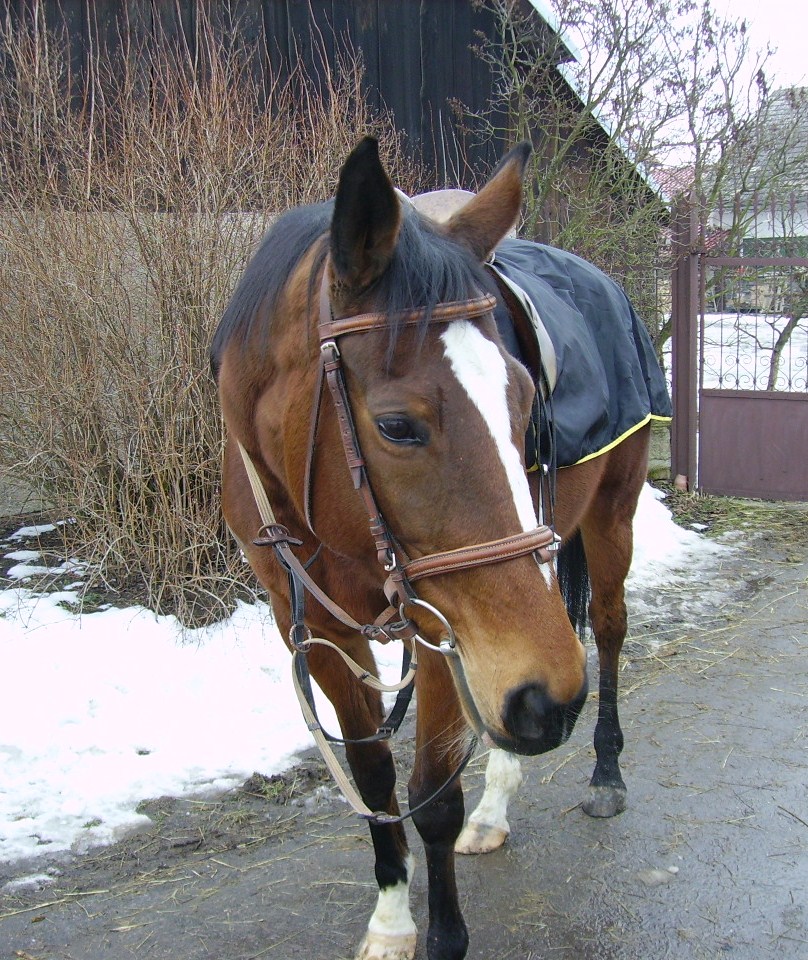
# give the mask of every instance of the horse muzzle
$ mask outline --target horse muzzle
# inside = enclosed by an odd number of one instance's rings
[[[463,710],[472,729],[486,748],[497,747],[509,752],[524,755],[538,755],[562,745],[569,737],[588,695],[588,680],[585,668],[581,688],[571,700],[560,703],[548,694],[543,684],[536,682],[522,684],[507,693],[501,718],[502,732],[493,729],[483,718],[473,695],[457,648],[442,645],[441,650],[447,657]]]
[[[581,689],[572,701],[559,703],[549,696],[541,684],[526,684],[509,693],[506,699],[502,720],[506,736],[489,730],[483,737],[484,743],[489,737],[494,745],[510,752],[525,755],[538,755],[564,744],[570,735],[588,694],[588,682],[585,674]]]

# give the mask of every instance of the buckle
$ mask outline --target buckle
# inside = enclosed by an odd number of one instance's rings
[[[253,544],[258,547],[271,546],[276,546],[282,543],[289,545],[302,546],[303,541],[292,536],[286,527],[278,523],[264,524],[258,531],[259,535],[253,540]],[[261,536],[262,532],[265,536]]]

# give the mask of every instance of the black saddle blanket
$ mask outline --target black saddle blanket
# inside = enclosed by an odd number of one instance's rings
[[[545,326],[556,351],[557,381],[548,410],[555,427],[556,458],[558,467],[571,465],[601,454],[652,419],[669,419],[672,411],[665,380],[648,333],[621,287],[590,263],[559,249],[523,240],[504,240],[496,250],[494,262],[497,269],[527,292]],[[499,309],[496,319],[510,349],[514,339]],[[550,430],[542,423],[542,450],[546,450]]]

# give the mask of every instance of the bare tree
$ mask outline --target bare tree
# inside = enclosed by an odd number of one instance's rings
[[[658,263],[665,269],[664,216],[658,188],[669,165],[687,166],[686,186],[705,197],[705,210],[715,209],[719,195],[731,187],[747,196],[781,186],[805,160],[805,150],[799,150],[801,121],[797,115],[783,119],[775,137],[779,150],[772,152],[770,50],[754,51],[744,21],[716,16],[710,0],[546,0],[546,8],[524,0],[479,0],[496,14],[498,29],[491,37],[480,38],[479,53],[488,62],[495,78],[495,96],[482,124],[485,133],[533,139],[537,147],[536,169],[529,194],[525,233],[579,253],[636,286],[645,266]],[[659,350],[670,333],[668,317],[652,305],[656,295],[647,273],[638,296]],[[733,204],[733,222],[722,227],[727,236],[741,237],[751,214],[751,204]]]

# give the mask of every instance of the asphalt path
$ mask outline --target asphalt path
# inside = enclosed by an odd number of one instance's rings
[[[590,820],[579,807],[593,764],[591,737],[597,705],[591,698],[568,745],[556,752],[524,761],[525,782],[510,814],[512,834],[503,849],[483,857],[458,859],[459,886],[471,937],[469,960],[702,960],[808,959],[808,535],[796,527],[791,536],[751,534],[736,538],[733,553],[692,570],[683,582],[664,583],[631,600],[635,613],[622,674],[621,712],[626,739],[622,770],[629,788],[629,809],[610,821]],[[0,866],[0,886],[27,873],[48,873],[49,886],[0,890],[0,960],[253,960],[339,960],[352,957],[375,901],[371,853],[365,827],[349,814],[313,755],[282,781],[254,778],[233,795],[192,801],[156,797],[143,805],[154,821],[151,829],[103,851]],[[426,880],[422,863],[413,883],[413,909],[421,934],[416,958],[425,960]],[[469,807],[481,791],[484,764],[475,760],[465,778]],[[405,770],[412,746],[404,742],[398,755]],[[411,829],[411,844],[418,860],[419,844]]]

